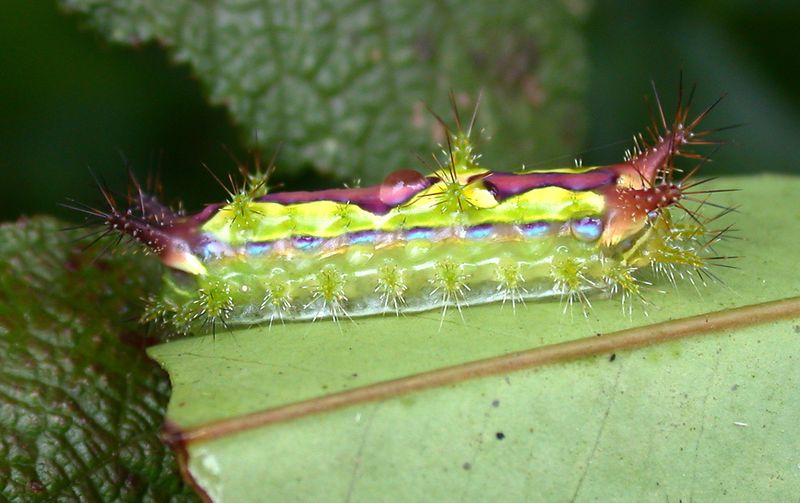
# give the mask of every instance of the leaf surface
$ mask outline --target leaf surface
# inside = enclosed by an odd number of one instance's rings
[[[426,110],[426,104],[449,119],[447,97],[452,89],[466,121],[482,88],[481,124],[492,141],[485,150],[486,159],[497,169],[517,170],[521,161],[547,158],[575,150],[583,134],[584,117],[581,102],[586,80],[586,62],[579,27],[589,8],[585,2],[511,0],[499,4],[473,0],[457,2],[403,1],[259,1],[61,0],[67,9],[84,13],[88,22],[113,41],[129,44],[157,41],[168,48],[175,61],[188,63],[204,84],[213,103],[226,105],[235,121],[243,126],[244,139],[272,151],[281,144],[281,170],[296,170],[308,164],[350,180],[356,176],[373,183],[392,170],[420,165],[413,153],[428,155],[431,144],[444,143],[443,130]]]
[[[719,180],[718,186],[745,190],[720,194],[714,201],[742,206],[732,217],[742,239],[720,245],[720,255],[737,255],[736,268],[715,270],[724,282],[693,288],[685,278],[675,288],[661,281],[646,293],[653,304],[629,317],[622,313],[619,299],[596,299],[585,318],[579,308],[566,312],[558,301],[529,303],[515,310],[495,304],[464,309],[464,320],[452,312],[442,321],[439,312],[341,322],[296,323],[186,339],[151,348],[151,354],[169,371],[173,386],[166,434],[186,455],[184,462],[200,490],[214,500],[310,500],[361,501],[390,500],[701,501],[761,499],[779,501],[793,498],[800,492],[799,437],[800,278],[795,255],[800,246],[800,210],[794,201],[800,186],[798,177],[757,176]],[[661,342],[638,350],[633,346]]]
[[[195,501],[194,496],[181,482],[173,454],[157,437],[170,388],[165,375],[145,354],[146,333],[135,324],[141,296],[158,282],[158,269],[153,262],[130,256],[92,259],[95,254],[81,250],[86,243],[75,238],[87,231],[62,231],[58,222],[46,217],[0,225],[0,440],[0,500],[21,501]]]

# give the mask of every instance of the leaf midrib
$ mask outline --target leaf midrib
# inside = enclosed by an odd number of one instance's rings
[[[800,296],[791,298],[744,306],[617,331],[534,348],[420,373],[297,402],[283,406],[261,410],[184,429],[168,421],[162,433],[165,441],[176,446],[201,443],[236,433],[367,402],[383,400],[414,392],[457,383],[472,379],[538,367],[605,353],[638,348],[688,337],[715,333],[727,329],[740,328],[800,316]]]

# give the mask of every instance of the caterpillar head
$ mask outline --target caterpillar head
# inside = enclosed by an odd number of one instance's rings
[[[667,208],[675,206],[691,214],[681,202],[685,197],[687,188],[694,186],[689,180],[709,158],[683,149],[698,145],[717,145],[722,143],[706,139],[713,131],[696,131],[697,126],[719,102],[721,98],[706,108],[690,121],[689,108],[694,88],[687,103],[683,104],[679,93],[677,112],[673,123],[668,125],[657,93],[654,89],[663,131],[659,133],[656,125],[648,129],[651,139],[648,143],[641,134],[634,136],[634,148],[626,153],[626,162],[609,166],[616,176],[616,184],[606,190],[605,195],[608,207],[602,239],[603,245],[612,246],[642,231],[650,221],[664,212]],[[674,180],[676,157],[700,159],[699,163],[678,181]]]

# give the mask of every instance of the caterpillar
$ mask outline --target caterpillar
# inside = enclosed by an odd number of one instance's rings
[[[493,171],[481,165],[471,136],[478,107],[465,128],[454,105],[456,129],[446,129],[447,142],[427,175],[411,169],[396,170],[376,186],[308,191],[271,192],[268,182],[275,163],[263,172],[259,169],[228,189],[228,200],[191,215],[178,214],[145,192],[136,181],[128,209],[120,206],[108,189],[100,185],[108,208],[75,207],[102,221],[108,231],[140,242],[167,266],[162,292],[149,299],[143,320],[164,322],[180,333],[226,325],[350,317],[441,309],[493,302],[517,304],[526,300],[552,297],[589,303],[588,293],[598,292],[621,296],[624,303],[641,297],[646,281],[638,278],[640,270],[649,268],[674,282],[676,276],[694,272],[702,278],[712,276],[712,248],[729,229],[713,230],[710,223],[732,210],[707,201],[711,191],[696,188],[707,181],[694,178],[707,159],[690,147],[719,143],[697,128],[718,101],[689,119],[690,96],[685,105],[680,97],[673,122],[668,122],[656,92],[657,116],[648,130],[649,140],[639,133],[622,163],[601,166],[509,171]],[[697,159],[697,164],[677,179],[676,158]],[[722,209],[713,216],[702,215],[709,206]],[[700,207],[690,210],[684,202],[693,201]]]

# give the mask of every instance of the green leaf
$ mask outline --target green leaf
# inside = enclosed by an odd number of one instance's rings
[[[418,165],[414,152],[428,156],[432,146],[446,138],[424,104],[448,118],[447,92],[453,90],[467,121],[480,89],[484,89],[479,121],[493,141],[484,149],[486,161],[499,170],[514,170],[525,160],[539,160],[576,150],[584,130],[583,97],[587,71],[580,25],[589,8],[585,2],[511,0],[500,4],[475,0],[457,2],[403,1],[258,1],[132,0],[62,0],[63,7],[84,13],[89,23],[114,41],[133,45],[154,40],[167,47],[175,61],[189,63],[205,86],[213,103],[226,105],[235,121],[243,126],[245,138],[271,151],[281,145],[281,169],[293,170],[308,164],[341,177],[377,181],[390,170]]]
[[[196,498],[181,484],[174,457],[158,438],[169,389],[165,374],[144,354],[143,346],[148,341],[143,329],[135,326],[141,296],[158,283],[158,264],[138,257],[94,258],[95,253],[85,253],[76,237],[87,231],[61,231],[56,220],[41,218],[0,225],[0,414],[0,499],[15,501],[191,501]]]
[[[646,316],[639,310],[629,317],[621,312],[619,299],[595,299],[586,318],[578,307],[567,314],[558,302],[538,302],[512,309],[495,304],[464,309],[463,317],[449,313],[440,327],[440,313],[334,322],[297,323],[187,339],[151,348],[150,352],[169,372],[174,389],[168,410],[168,437],[186,454],[185,465],[201,491],[214,500],[464,501],[707,501],[790,500],[800,493],[798,362],[800,350],[800,286],[796,263],[800,240],[800,211],[795,201],[800,188],[799,178],[765,176],[721,179],[717,186],[745,189],[741,192],[718,194],[717,202],[742,204],[740,212],[731,216],[743,239],[724,243],[717,252],[742,257],[732,261],[738,268],[715,270],[724,282],[694,288],[681,278],[677,290],[660,282],[647,293],[652,303]]]

